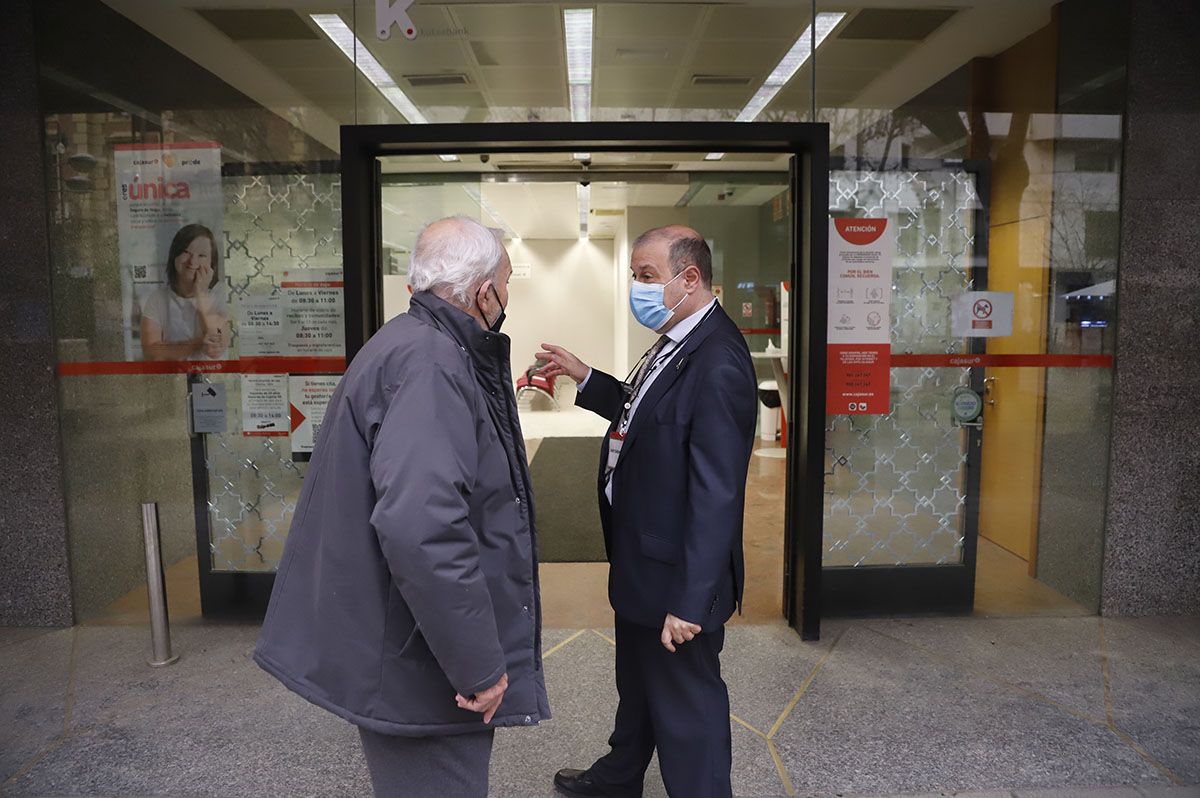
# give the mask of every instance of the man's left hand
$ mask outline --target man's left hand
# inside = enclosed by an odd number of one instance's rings
[[[696,635],[700,634],[702,630],[701,626],[683,620],[669,613],[665,620],[662,633],[660,638],[663,645],[668,651],[675,653],[677,644],[681,645],[685,642],[693,640]]]

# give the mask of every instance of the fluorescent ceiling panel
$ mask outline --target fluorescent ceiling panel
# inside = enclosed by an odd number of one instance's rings
[[[578,122],[590,121],[593,57],[594,10],[590,9],[564,9],[563,14],[564,35],[567,63],[569,95],[572,120]]]
[[[580,230],[580,239],[588,239],[588,222],[590,199],[590,186],[581,184],[577,185],[577,195],[579,208]]]
[[[737,117],[737,121],[753,121],[775,96],[792,78],[813,54],[813,25],[806,28]],[[818,13],[815,23],[815,46],[819,46],[845,16],[842,12]]]
[[[814,24],[808,25],[749,101],[738,114],[736,121],[747,122],[755,120],[770,102],[812,56],[814,49],[822,43],[846,15],[841,12],[818,13]],[[720,160],[725,153],[709,153],[705,160]],[[815,24],[815,48],[814,45],[814,25]]]
[[[311,14],[310,17],[334,44],[355,66],[359,71],[410,124],[427,124],[428,120],[378,61],[337,14]],[[449,162],[458,160],[457,155],[438,155],[441,160]]]

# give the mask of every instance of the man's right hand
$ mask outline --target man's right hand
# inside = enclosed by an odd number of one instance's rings
[[[542,351],[537,354],[540,359],[549,361],[548,365],[542,368],[541,374],[547,378],[552,379],[564,374],[568,376],[578,384],[588,377],[590,368],[574,355],[561,347],[552,344],[542,343]]]
[[[489,724],[501,703],[508,686],[508,677],[505,673],[496,684],[470,698],[466,698],[460,694],[456,694],[456,703],[460,708],[483,714],[483,720],[485,724]]]

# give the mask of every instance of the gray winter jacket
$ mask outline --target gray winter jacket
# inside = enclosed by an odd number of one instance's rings
[[[534,526],[527,461],[510,378],[509,337],[482,330],[473,318],[429,292],[414,295],[410,311],[388,322],[354,358],[329,404],[296,510],[254,657],[255,661],[296,693],[358,725],[386,734],[424,736],[484,730],[482,715],[457,708],[454,693],[470,696],[492,686],[507,672],[510,684],[492,726],[532,725],[550,717],[541,664],[541,629]]]

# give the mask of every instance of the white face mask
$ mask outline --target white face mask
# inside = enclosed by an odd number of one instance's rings
[[[635,281],[631,284],[630,297],[630,308],[637,321],[654,332],[660,329],[672,318],[677,308],[687,299],[687,293],[673,306],[669,308],[665,305],[664,296],[665,287],[684,274],[680,273],[664,284],[643,283]]]

